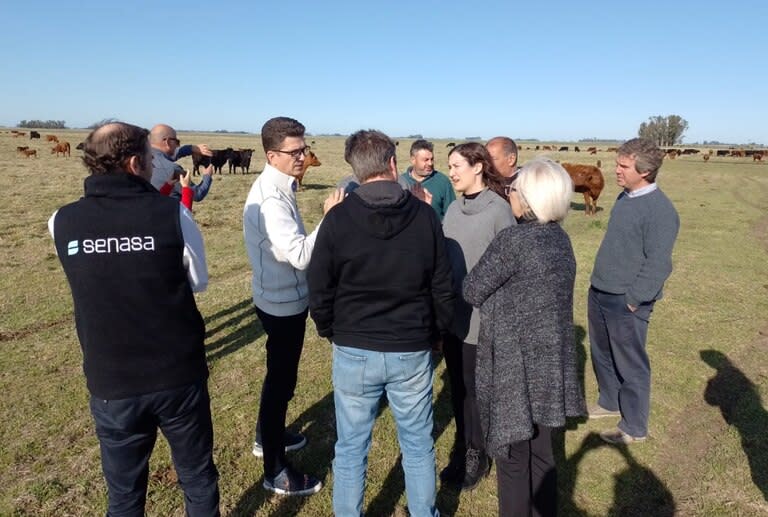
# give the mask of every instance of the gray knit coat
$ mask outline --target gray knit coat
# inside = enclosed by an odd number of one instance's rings
[[[463,292],[465,300],[482,310],[476,369],[476,389],[481,422],[487,451],[491,456],[507,458],[511,443],[530,439],[533,435],[533,424],[551,427],[564,427],[566,417],[586,415],[586,407],[578,376],[573,323],[573,293],[576,265],[570,239],[559,224],[531,222],[503,229],[494,239],[477,264],[465,278]]]

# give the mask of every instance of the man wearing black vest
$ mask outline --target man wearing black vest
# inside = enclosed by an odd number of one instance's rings
[[[123,123],[109,123],[94,130],[85,140],[83,161],[91,175],[85,179],[85,197],[60,209],[49,219],[49,228],[73,295],[76,328],[84,357],[83,365],[90,397],[90,407],[100,445],[103,472],[108,486],[108,515],[144,516],[149,462],[159,427],[169,443],[175,467],[184,494],[187,516],[219,516],[218,474],[212,458],[213,437],[204,342],[205,326],[192,293],[206,289],[208,277],[202,238],[190,212],[176,200],[162,195],[149,183],[152,173],[152,154],[145,129]]]

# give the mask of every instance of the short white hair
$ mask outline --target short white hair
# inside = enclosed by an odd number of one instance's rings
[[[517,191],[520,200],[525,213],[524,218],[537,220],[541,223],[558,222],[564,220],[570,207],[570,203],[573,193],[573,183],[569,174],[560,164],[548,159],[536,159],[526,163],[521,169],[513,186]]]

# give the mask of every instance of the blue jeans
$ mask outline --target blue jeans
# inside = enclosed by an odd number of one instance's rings
[[[103,473],[108,486],[108,517],[143,517],[147,490],[149,461],[156,439],[158,426],[168,441],[179,482],[184,493],[186,515],[193,517],[210,517],[219,515],[218,473],[213,461],[213,432],[210,409],[210,402],[206,380],[181,387],[119,400],[105,400],[91,396],[90,406],[100,444]]]
[[[619,429],[634,437],[645,437],[648,432],[651,380],[651,372],[649,360],[646,350],[647,330],[654,303],[641,304],[634,313],[627,308],[625,295],[608,294],[590,287],[588,295],[588,318],[592,363],[597,379],[599,391],[598,404],[606,409],[621,412],[621,420],[618,425]]]
[[[386,353],[333,345],[333,378],[337,433],[333,466],[334,477],[333,500],[335,517],[362,516],[368,453],[371,445],[371,435],[381,396],[385,391],[396,422],[402,457],[409,513],[413,517],[439,516],[435,506],[436,492],[434,443],[431,435],[433,424],[432,401],[432,381],[433,375],[430,351]]]

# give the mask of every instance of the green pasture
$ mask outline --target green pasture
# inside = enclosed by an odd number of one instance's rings
[[[611,421],[572,421],[558,443],[561,514],[578,516],[768,515],[768,414],[765,401],[768,382],[768,165],[741,158],[681,156],[665,163],[658,180],[681,214],[681,231],[674,254],[674,271],[652,318],[648,343],[654,373],[649,441],[628,447],[607,446],[596,437]],[[0,147],[0,353],[0,515],[75,516],[104,514],[106,501],[97,441],[92,429],[69,290],[47,230],[47,220],[56,208],[81,196],[85,172],[74,146],[86,136],[84,131],[40,131],[56,134],[72,143],[72,157],[56,159],[45,142],[14,137],[2,129]],[[327,487],[310,498],[272,498],[262,488],[262,465],[250,452],[265,363],[264,335],[250,301],[250,269],[242,240],[242,207],[250,186],[265,161],[258,135],[180,134],[181,143],[208,143],[212,148],[246,147],[255,149],[250,175],[217,175],[208,198],[193,207],[205,239],[210,277],[209,289],[196,298],[206,322],[216,461],[219,469],[223,516],[331,516],[331,462],[335,437],[330,370],[330,348],[309,322],[296,395],[289,409],[288,423],[308,436],[309,446],[291,456],[296,465],[322,478]],[[596,387],[589,360],[585,301],[592,264],[618,191],[613,176],[613,154],[602,151],[598,154],[534,151],[534,143],[521,142],[522,162],[542,153],[559,160],[593,164],[600,158],[607,183],[595,217],[584,217],[582,195],[573,195],[573,210],[564,225],[572,240],[578,263],[574,311],[575,335],[583,363],[585,391],[590,402],[596,398]],[[369,460],[366,514],[373,516],[408,515],[394,423],[386,408],[377,421]],[[308,230],[320,221],[322,202],[338,180],[351,172],[343,160],[343,138],[307,137],[323,166],[310,169],[298,197]],[[167,445],[161,438],[152,458],[147,513],[152,516],[183,516],[182,495],[175,482]],[[437,503],[444,515],[494,516],[497,508],[495,472],[475,490],[466,494],[440,489]],[[438,362],[435,375],[435,434],[439,469],[446,465],[454,432],[443,362]],[[435,141],[436,167],[446,171],[447,140]],[[401,170],[407,165],[409,140],[400,139],[397,156]],[[38,149],[38,158],[26,158],[15,153],[19,144]],[[180,162],[191,169],[190,158]]]

